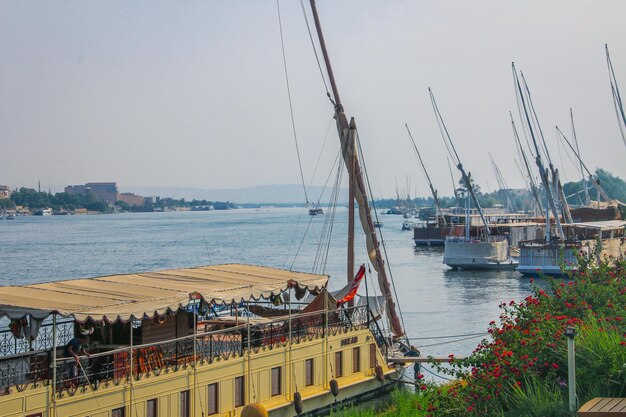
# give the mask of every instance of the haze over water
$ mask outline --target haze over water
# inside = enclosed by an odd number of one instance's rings
[[[327,215],[311,217],[299,208],[264,208],[225,211],[117,214],[78,216],[32,216],[0,221],[0,285],[18,285],[57,280],[225,263],[244,263],[289,268],[309,222],[309,230],[292,269],[310,272],[317,252],[319,237]],[[486,332],[489,321],[499,319],[499,302],[518,301],[530,294],[530,280],[514,272],[489,272],[453,271],[442,265],[442,251],[415,248],[411,232],[401,230],[402,216],[382,215],[378,217],[384,224],[382,231],[408,335],[413,338],[456,335]],[[347,212],[344,207],[337,210],[327,267],[331,289],[339,289],[345,281]],[[474,349],[480,336],[459,342],[442,344],[446,339],[414,340],[423,355],[465,355]],[[367,261],[361,232],[357,229],[356,265]],[[369,292],[373,292],[375,277],[369,276]],[[359,292],[365,294],[364,285]]]

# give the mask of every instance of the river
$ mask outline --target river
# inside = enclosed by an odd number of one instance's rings
[[[314,264],[321,234],[329,215],[309,216],[307,211],[297,208],[269,208],[224,211],[141,213],[65,216],[32,216],[0,221],[0,285],[18,285],[66,279],[224,263],[246,263],[289,268],[309,272]],[[491,320],[498,320],[500,303],[524,299],[531,291],[530,280],[515,272],[499,271],[453,271],[442,265],[442,250],[415,248],[411,232],[401,230],[402,216],[380,215],[383,236],[407,333],[424,355],[443,356],[453,353],[458,356],[465,355],[474,349],[481,336],[427,339],[423,338],[485,333]],[[345,281],[347,210],[339,207],[335,217],[326,270],[331,277],[330,289],[339,289]],[[356,264],[367,261],[363,238],[357,233]],[[369,289],[372,293],[374,280],[369,280]]]

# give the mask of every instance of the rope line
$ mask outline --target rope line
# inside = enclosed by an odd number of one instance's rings
[[[320,61],[319,56],[317,52],[310,27],[306,11],[302,0],[300,0],[300,3],[309,36],[310,42],[315,55],[316,60],[325,89],[326,93],[329,98],[331,97],[326,80]],[[331,101],[332,103],[332,98]]]
[[[282,24],[280,9],[279,0],[276,0],[278,18],[280,33],[282,54],[284,69],[287,92],[290,112],[291,121],[294,138],[300,174],[305,197],[306,206],[308,206],[309,202],[303,171],[299,148],[297,137],[297,132],[296,128],[291,94],[286,57]]]
[[[486,332],[482,332],[480,333],[472,333],[468,334],[452,335],[443,336],[421,337],[414,337],[408,339],[410,340],[426,340],[443,339],[474,336],[487,335],[490,333]]]
[[[385,242],[383,236],[382,231],[379,227],[377,232],[380,236],[381,243],[385,260],[386,266],[389,272],[389,276],[397,307],[398,307],[398,312],[402,325],[403,329],[406,329],[401,307],[397,293],[392,271],[390,265],[388,254],[386,248]],[[378,214],[375,205],[367,168],[363,154],[360,140],[360,136],[357,130],[356,141],[358,149],[359,158],[361,159],[365,175],[365,179],[368,189],[373,211],[377,222],[379,222]]]

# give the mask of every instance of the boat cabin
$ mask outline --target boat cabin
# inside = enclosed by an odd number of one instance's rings
[[[0,407],[3,416],[74,416],[111,417],[127,416],[170,416],[239,415],[245,405],[258,402],[278,416],[293,414],[293,395],[298,389],[309,408],[326,406],[334,400],[329,384],[332,378],[348,385],[341,396],[350,396],[382,387],[375,379],[374,366],[386,363],[380,347],[387,342],[377,328],[376,317],[365,304],[347,307],[326,291],[328,276],[303,273],[257,266],[231,264],[54,282],[22,286],[0,287]],[[90,356],[79,350],[79,361],[66,353],[66,345],[78,337]],[[359,285],[351,284],[347,293],[353,297]],[[395,371],[385,366],[386,373]]]

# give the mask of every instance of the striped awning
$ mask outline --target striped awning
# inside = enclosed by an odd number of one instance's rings
[[[328,276],[297,272],[267,267],[238,264],[226,264],[160,271],[51,282],[31,285],[0,287],[0,317],[19,318],[29,315],[36,318],[41,318],[53,313],[72,318],[81,323],[89,319],[95,322],[110,322],[149,318],[175,312],[180,308],[186,308],[190,301],[190,294],[199,294],[206,303],[228,304],[254,300],[267,299],[292,287],[297,287],[301,291],[317,292],[327,285]]]

